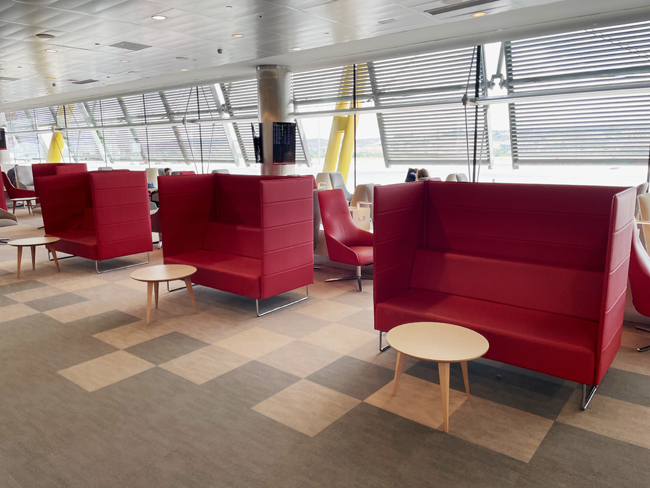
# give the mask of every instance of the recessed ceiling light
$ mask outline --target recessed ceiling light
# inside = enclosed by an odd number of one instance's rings
[[[242,34],[233,34],[232,37],[235,38],[242,38],[245,36]]]
[[[52,80],[57,79],[53,77],[48,77],[46,78]]]
[[[327,32],[324,32],[325,35],[329,35],[331,33]]]
[[[121,63],[128,63],[131,61],[127,60],[120,60]]]
[[[45,52],[52,53],[57,53],[58,51],[54,49],[46,49]]]
[[[482,17],[488,15],[484,12],[476,12],[472,14],[472,17]]]
[[[185,71],[190,71],[188,69],[184,68],[183,68],[179,71],[187,72]]]
[[[293,46],[292,51],[299,51],[303,49],[300,47],[294,47]]]
[[[167,17],[162,15],[152,15],[151,18],[158,21],[167,20]]]

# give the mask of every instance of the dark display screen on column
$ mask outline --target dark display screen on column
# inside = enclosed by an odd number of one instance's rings
[[[0,129],[0,150],[6,150],[7,148],[7,141],[4,129]]]
[[[273,122],[273,164],[295,164],[296,123],[291,123]]]

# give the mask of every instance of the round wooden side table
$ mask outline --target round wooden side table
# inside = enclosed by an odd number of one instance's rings
[[[435,322],[417,322],[398,326],[390,330],[386,336],[387,341],[398,353],[395,375],[393,395],[396,394],[399,380],[403,367],[405,356],[427,361],[437,362],[439,371],[444,427],[444,431],[448,433],[449,425],[449,385],[450,363],[455,362],[461,363],[466,392],[469,396],[469,387],[467,361],[479,358],[488,351],[489,345],[487,339],[480,334],[467,328],[451,324]]]
[[[54,259],[58,271],[60,274],[60,269],[56,253],[53,245],[60,240],[58,237],[36,237],[34,238],[29,238],[13,240],[9,241],[7,244],[11,246],[17,247],[17,279],[19,279],[20,275],[22,252],[23,247],[31,247],[32,263],[32,269],[35,270],[35,255],[37,246],[46,246],[50,251]]]
[[[152,291],[155,291],[155,308],[158,308],[159,282],[167,282],[177,280],[184,280],[195,312],[198,313],[196,305],[190,277],[198,270],[195,267],[186,265],[158,265],[140,269],[131,273],[130,277],[135,280],[147,283],[147,308],[146,323],[149,325],[152,296]]]

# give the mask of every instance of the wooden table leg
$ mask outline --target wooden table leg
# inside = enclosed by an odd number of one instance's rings
[[[32,267],[33,270],[35,270],[35,260],[36,250],[36,246],[31,246]]]
[[[27,204],[28,214],[33,216],[33,210],[32,206],[31,201],[27,201]]]
[[[394,386],[392,396],[395,396],[398,386],[399,381],[403,368],[405,356],[403,353],[398,351],[398,353],[395,371]]]
[[[60,273],[60,269],[57,256],[53,244],[50,244],[47,246],[50,251],[52,255],[56,266],[59,273]]]
[[[155,300],[155,308],[158,309],[158,305],[159,289],[159,282],[155,282],[154,284]]]
[[[186,286],[196,315],[198,312],[196,305],[192,286],[191,277],[186,277],[185,280]]]
[[[463,361],[462,363],[461,361],[461,365],[463,376],[465,387],[466,395],[469,396],[470,394],[469,388],[468,371],[468,366],[467,361]]]
[[[441,393],[442,403],[442,407],[444,427],[444,432],[448,434],[449,424],[449,383],[450,367],[450,363],[439,362],[438,364]]]
[[[13,210],[12,212],[15,216],[16,203],[14,200],[13,205]]]
[[[17,249],[17,279],[21,278],[20,277],[20,273],[22,254],[22,246],[18,246]]]
[[[152,297],[153,289],[153,282],[147,282],[147,306],[146,323],[148,326],[150,319],[150,314]]]

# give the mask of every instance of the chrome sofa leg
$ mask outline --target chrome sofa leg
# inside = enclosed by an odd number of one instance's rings
[[[649,350],[650,350],[650,345],[642,347],[641,347],[636,350],[639,352],[645,352]],[[636,329],[639,330],[650,333],[650,329],[646,327],[636,326]]]
[[[259,305],[259,301],[260,300],[256,299],[256,312],[258,317],[259,317],[275,312],[303,301],[309,298],[308,285],[306,285],[306,296],[292,302],[275,308],[264,312],[260,313]]]
[[[379,331],[379,351],[382,352],[383,352],[391,347],[389,344],[386,344],[386,346],[383,346],[382,335],[385,332]]]
[[[582,384],[582,397],[581,408],[584,412],[587,408],[598,388],[598,386],[591,385],[591,388],[589,392],[587,392],[587,384]]]
[[[96,270],[97,273],[100,274],[119,270],[128,268],[142,265],[147,264],[151,261],[150,260],[149,252],[147,252],[147,260],[142,262],[132,264],[125,266],[118,267],[100,271],[98,265],[99,261],[95,260]]]

